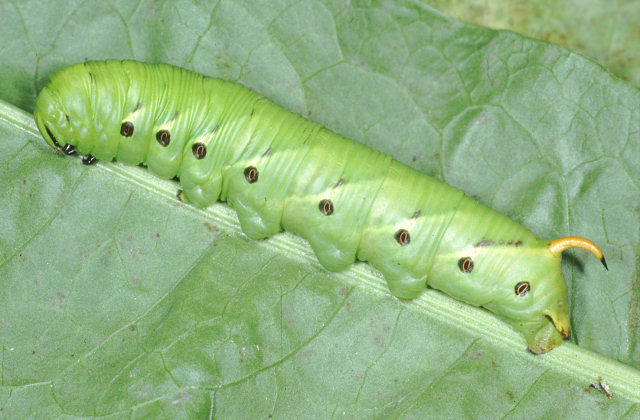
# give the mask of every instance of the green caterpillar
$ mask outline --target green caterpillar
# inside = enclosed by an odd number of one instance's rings
[[[391,293],[401,299],[413,299],[428,285],[472,305],[483,306],[506,320],[523,334],[532,353],[545,353],[571,335],[567,291],[561,268],[561,251],[575,246],[590,250],[607,266],[600,248],[587,239],[572,237],[545,241],[511,220],[465,196],[463,192],[404,165],[389,156],[345,138],[294,113],[288,112],[259,94],[236,83],[210,78],[177,67],[129,61],[100,61],[73,65],[56,73],[38,97],[34,114],[37,125],[48,144],[70,155],[76,151],[85,156],[85,164],[100,159],[143,165],[161,178],[178,178],[183,189],[180,198],[201,208],[220,200],[234,206],[244,234],[257,240],[287,230],[308,240],[322,265],[330,271],[342,270],[357,260],[366,261],[385,275]]]

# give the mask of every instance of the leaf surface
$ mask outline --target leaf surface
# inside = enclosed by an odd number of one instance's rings
[[[0,3],[3,70],[0,75],[0,229],[0,412],[8,418],[104,416],[113,417],[323,418],[334,417],[503,417],[636,418],[639,412],[640,217],[640,96],[637,88],[619,80],[595,63],[554,44],[456,22],[416,2],[387,1],[365,4],[336,1],[261,2],[241,1],[119,2]],[[240,82],[287,107],[461,189],[546,238],[570,235],[590,237],[603,247],[611,271],[607,273],[587,251],[566,252],[563,267],[571,295],[572,341],[543,356],[530,355],[521,336],[493,315],[430,290],[409,303],[391,297],[380,274],[361,263],[340,274],[323,271],[305,241],[285,233],[263,241],[251,241],[240,232],[234,211],[220,203],[202,212],[175,200],[176,183],[156,179],[141,168],[103,162],[89,168],[46,147],[31,118],[36,95],[54,71],[79,60],[127,58],[175,64],[212,76]],[[612,400],[590,386],[599,376],[611,386]]]

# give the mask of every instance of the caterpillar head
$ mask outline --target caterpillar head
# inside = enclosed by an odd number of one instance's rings
[[[87,93],[91,91],[92,79],[91,74],[84,70],[83,64],[76,65],[63,69],[52,76],[50,83],[38,95],[34,111],[34,118],[39,130],[48,144],[56,149],[61,150],[67,154],[74,154],[76,147],[83,147],[78,144],[78,139],[93,138],[92,120],[89,116],[91,108]],[[81,151],[82,154],[89,151]]]
[[[58,114],[62,114],[56,106],[55,100],[51,91],[46,88],[42,90],[37,99],[34,111],[34,118],[38,128],[45,140],[50,146],[60,150],[70,150],[63,138],[58,132],[62,121],[57,121],[59,116]]]
[[[500,243],[489,241],[478,243],[457,254],[449,253],[443,261],[438,261],[437,266],[442,270],[446,263],[451,271],[451,265],[457,265],[456,273],[449,272],[447,284],[434,286],[462,300],[475,305],[482,306],[498,315],[521,332],[526,339],[529,350],[534,353],[544,353],[561,344],[564,338],[570,338],[570,321],[567,289],[561,268],[561,254],[563,250],[573,247],[580,247],[592,251],[606,267],[606,263],[600,249],[590,241],[582,238],[570,237],[557,239],[551,242],[539,239],[533,241]]]

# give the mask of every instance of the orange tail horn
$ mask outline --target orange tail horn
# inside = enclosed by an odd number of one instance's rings
[[[577,237],[565,237],[556,239],[550,242],[548,246],[549,249],[552,254],[558,256],[565,250],[571,248],[582,248],[590,251],[596,255],[607,270],[608,270],[605,258],[603,253],[597,245],[588,239]]]

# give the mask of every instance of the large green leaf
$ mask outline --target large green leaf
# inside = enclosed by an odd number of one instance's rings
[[[640,5],[637,0],[505,0],[422,0],[426,3],[458,19],[497,28],[508,29],[563,45],[595,59],[617,75],[640,87],[640,80]]]
[[[506,32],[493,31],[452,21],[414,1],[352,2],[340,1],[220,2],[88,1],[58,3],[0,1],[1,45],[0,105],[0,342],[0,413],[9,418],[90,416],[262,418],[389,417],[637,417],[640,413],[640,349],[638,345],[640,300],[640,96],[637,88],[615,78],[600,66],[561,47]],[[461,304],[431,289],[407,304],[390,296],[380,275],[362,263],[340,274],[323,271],[304,241],[286,233],[264,241],[250,241],[240,232],[233,211],[221,203],[203,212],[175,200],[176,184],[155,179],[140,168],[102,162],[89,168],[46,147],[30,117],[36,95],[54,71],[78,60],[124,58],[167,62],[248,85],[287,107],[460,188],[547,238],[571,234],[590,237],[603,247],[611,270],[607,272],[585,251],[567,253],[563,266],[571,294],[573,341],[538,357],[527,352],[521,336],[488,312]],[[612,400],[589,385],[600,378],[611,386]]]

